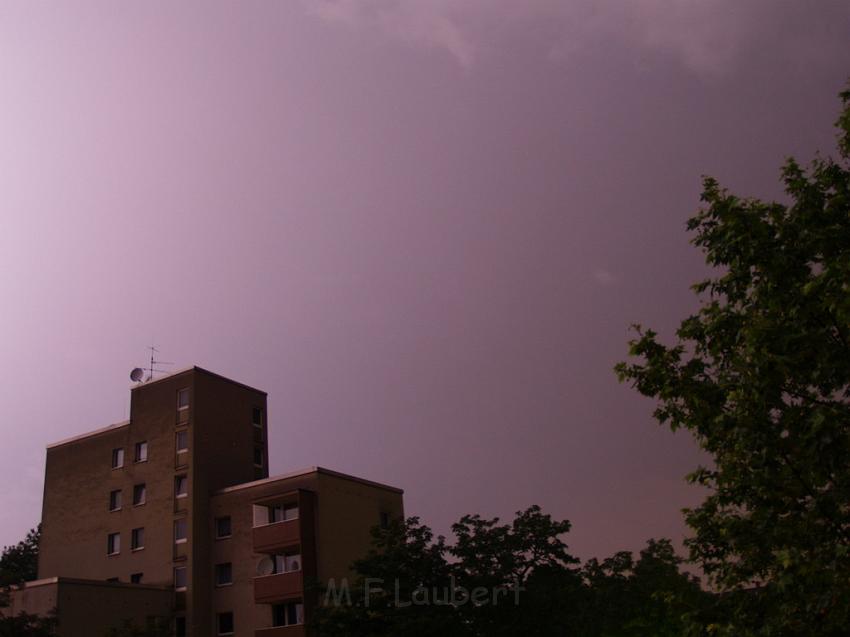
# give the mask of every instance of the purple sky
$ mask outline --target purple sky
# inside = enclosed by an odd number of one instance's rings
[[[695,304],[687,286],[703,274],[701,257],[688,243],[683,224],[698,205],[701,173],[712,174],[741,194],[779,197],[778,167],[788,153],[807,160],[815,150],[832,151],[839,92],[850,73],[850,6],[845,2],[502,1],[110,2],[0,3],[0,321],[3,361],[0,367],[0,544],[15,542],[39,520],[45,444],[126,418],[131,368],[145,362],[145,346],[154,342],[177,367],[196,364],[269,391],[273,474],[316,464],[405,487],[407,509],[442,531],[465,512],[504,516],[535,503],[575,524],[568,542],[582,558],[640,547],[649,536],[683,537],[680,510],[700,497],[681,480],[701,457],[686,434],[673,435],[651,421],[651,404],[618,384],[610,368],[625,355],[629,323],[640,322],[668,332]]]

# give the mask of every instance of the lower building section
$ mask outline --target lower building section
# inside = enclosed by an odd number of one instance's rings
[[[62,637],[96,637],[108,634],[111,629],[121,627],[129,623],[141,630],[156,621],[170,623],[174,610],[174,591],[168,588],[128,584],[124,583],[54,577],[47,579],[33,581],[12,589],[9,606],[0,610],[0,615],[12,616],[22,613],[44,616],[55,614],[58,625],[58,634]]]

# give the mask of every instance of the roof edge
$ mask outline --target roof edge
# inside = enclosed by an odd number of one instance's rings
[[[17,590],[34,588],[56,584],[65,584],[88,585],[112,587],[168,591],[173,591],[172,587],[147,584],[134,584],[127,582],[112,582],[104,580],[99,580],[58,576],[28,581],[18,585],[15,585],[11,588]]]
[[[348,480],[362,484],[402,494],[404,493],[403,489],[377,482],[328,469],[318,466],[314,466],[299,470],[262,479],[235,485],[216,491],[213,495],[217,495],[229,493],[261,486],[272,483],[315,473]]]
[[[127,426],[131,423],[128,419],[120,422],[109,425],[105,427],[64,439],[47,445],[46,449],[50,449],[81,441],[88,438],[107,433]]]
[[[130,386],[131,392],[140,389],[165,381],[190,372],[195,372],[202,373],[207,375],[264,395],[268,395],[266,391],[251,386],[198,366],[195,365],[179,369],[160,377],[148,381],[135,384]]]

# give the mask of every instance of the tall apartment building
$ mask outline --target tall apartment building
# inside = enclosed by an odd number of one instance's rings
[[[403,515],[402,490],[317,467],[273,477],[268,477],[268,426],[266,393],[196,367],[132,387],[130,420],[48,446],[47,454],[38,581],[29,583],[16,593],[13,609],[45,612],[52,604],[57,610],[61,637],[98,637],[103,628],[120,620],[171,614],[175,636],[299,637],[305,635],[315,602],[309,583],[348,576],[352,562],[365,554],[370,545],[370,528]]]

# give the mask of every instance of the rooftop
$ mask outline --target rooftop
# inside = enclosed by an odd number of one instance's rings
[[[267,392],[239,382],[197,366],[192,366],[177,370],[173,372],[146,382],[138,383],[131,386],[131,391],[139,390],[157,383],[177,377],[191,372],[200,373],[267,396]],[[130,424],[129,419],[121,422],[116,423],[55,442],[47,445],[46,448],[49,449],[80,441],[102,434],[107,433]]]
[[[88,432],[52,443],[47,445],[46,449],[50,449],[61,446],[79,441],[125,427],[129,425],[131,421],[127,420],[121,422],[115,423],[99,429]]]
[[[54,577],[28,581],[18,585],[13,586],[14,589],[29,589],[44,586],[54,585],[59,583],[66,584],[99,586],[139,589],[149,589],[169,591],[173,591],[173,588],[169,586],[159,586],[147,584],[133,584],[125,582],[86,579],[54,576]]]
[[[191,372],[202,373],[206,375],[252,391],[267,395],[267,392],[234,380],[195,365],[177,370],[146,382],[142,382],[131,385],[131,391],[141,389],[173,378]]]
[[[219,490],[214,494],[223,494],[241,490],[248,489],[279,481],[290,479],[314,473],[319,473],[338,478],[348,480],[402,494],[403,490],[399,488],[350,475],[317,466],[311,467],[254,481],[239,484]]]

